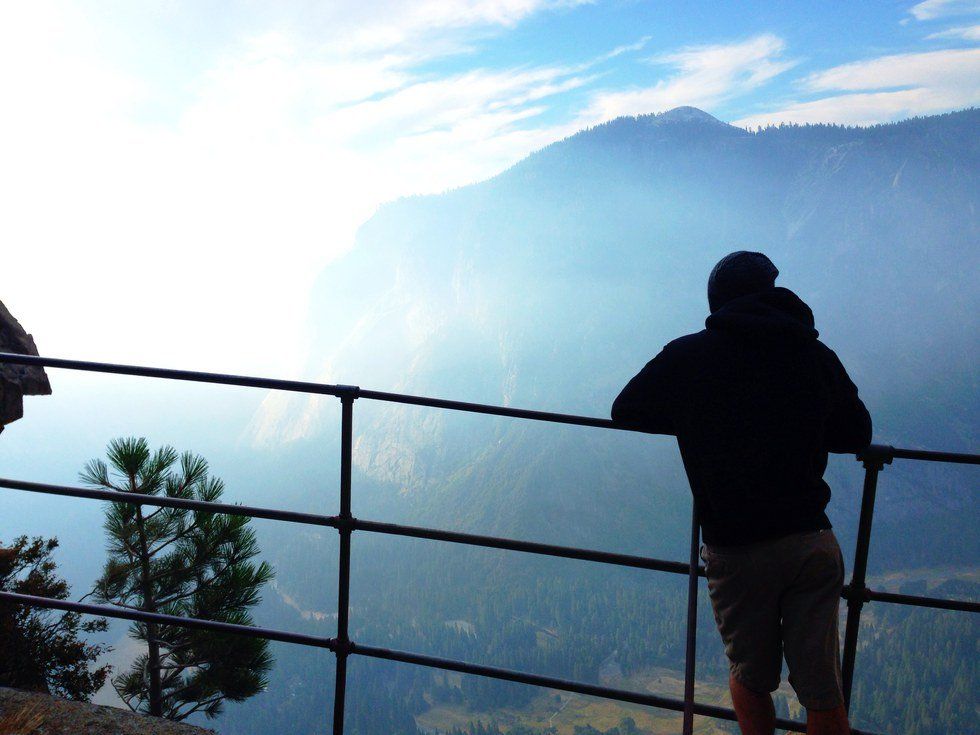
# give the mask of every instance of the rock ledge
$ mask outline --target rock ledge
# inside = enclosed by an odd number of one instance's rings
[[[140,716],[123,709],[55,698],[44,694],[0,687],[0,735],[204,735],[215,731],[157,718]]]

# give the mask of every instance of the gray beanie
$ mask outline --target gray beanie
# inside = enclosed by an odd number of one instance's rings
[[[774,288],[774,283],[779,271],[767,256],[759,252],[743,251],[736,251],[725,256],[715,265],[710,274],[707,287],[709,307],[712,314],[733,298]]]

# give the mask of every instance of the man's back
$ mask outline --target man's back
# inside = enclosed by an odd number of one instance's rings
[[[773,288],[730,300],[706,319],[706,330],[674,340],[626,386],[614,404],[611,415],[616,422],[653,432],[676,434],[699,512],[705,542],[720,546],[742,545],[791,534],[831,527],[824,513],[831,491],[822,478],[829,451],[859,451],[871,441],[871,420],[854,387],[833,351],[818,341],[811,310],[790,290]]]

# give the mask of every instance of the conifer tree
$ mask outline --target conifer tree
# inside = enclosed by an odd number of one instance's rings
[[[268,563],[252,563],[259,550],[248,518],[170,508],[153,508],[121,503],[112,503],[106,508],[107,561],[92,593],[98,601],[133,609],[247,625],[253,624],[249,610],[260,601],[260,588],[274,576]],[[133,623],[129,634],[147,646],[128,672],[113,678],[112,684],[131,710],[179,721],[198,711],[212,719],[221,712],[224,700],[241,701],[264,689],[272,661],[267,641],[155,624]],[[152,453],[143,437],[112,440],[107,449],[108,464],[97,459],[86,464],[80,478],[89,485],[115,491],[214,502],[219,502],[225,485],[210,474],[206,459],[188,452],[180,455],[168,445]]]
[[[97,633],[106,631],[106,619],[98,618],[84,622],[79,614],[71,612],[60,613],[47,609],[0,603],[0,686],[39,691],[70,699],[87,701],[103,685],[110,671],[110,666],[91,667],[108,648],[99,644],[90,644],[79,638],[80,633]],[[58,545],[57,539],[28,538],[21,535],[9,546],[0,545],[0,590],[63,600],[68,599],[69,587],[66,581],[57,576],[53,553]]]

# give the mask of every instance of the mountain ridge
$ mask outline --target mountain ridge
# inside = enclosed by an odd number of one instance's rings
[[[972,451],[978,434],[976,338],[980,305],[976,286],[980,155],[976,110],[869,129],[783,126],[753,133],[729,126],[622,120],[548,147],[491,180],[440,195],[405,199],[385,206],[360,230],[357,247],[323,272],[311,303],[316,319],[309,364],[310,377],[391,391],[602,416],[623,384],[668,341],[704,326],[707,273],[722,254],[744,248],[767,251],[782,272],[778,283],[796,291],[813,308],[822,340],[837,351],[873,414],[876,440],[900,446]],[[358,517],[679,560],[687,558],[691,495],[673,438],[517,420],[358,400],[354,412],[353,513]],[[677,665],[683,658],[684,579],[520,554],[358,534],[351,594],[353,639],[592,681],[611,650],[619,650],[624,668]],[[869,572],[872,578],[977,558],[972,469],[898,461],[879,480]],[[337,401],[294,396],[265,427],[274,442],[276,503],[333,513],[337,496],[300,495],[299,487],[332,487],[337,467],[310,477],[339,454]],[[859,669],[855,712],[881,711],[883,721],[900,723],[916,706],[880,682],[896,680],[887,663],[912,649],[923,663],[954,643],[963,673],[952,678],[965,694],[976,679],[969,622],[954,630],[945,616],[912,628],[912,617],[876,620],[884,631],[904,624],[901,640],[861,634],[876,668]],[[384,701],[403,720],[441,700],[513,711],[534,694],[499,683],[464,676],[457,686],[423,671],[363,664],[363,678],[347,692],[369,691],[348,711],[378,714]],[[319,556],[334,550],[335,534],[270,532],[280,588],[306,610],[333,610],[335,587]],[[833,456],[826,477],[834,492],[828,511],[847,559],[852,557],[864,472],[853,457]],[[317,681],[297,658],[281,661],[289,694],[276,700],[274,713],[301,712]],[[728,676],[706,605],[699,607],[699,679]],[[943,693],[952,708],[966,700],[948,690],[943,666],[920,676],[918,664],[901,675]],[[542,647],[523,619],[560,630],[560,643]],[[331,622],[297,621],[291,608],[277,612],[314,633],[332,635]],[[478,635],[466,635],[444,623],[471,622]],[[414,733],[414,721],[407,721],[383,731]],[[948,722],[972,721],[965,711]]]
[[[968,451],[976,444],[978,409],[970,386],[978,378],[972,348],[980,300],[968,274],[976,269],[978,145],[973,135],[980,112],[973,110],[870,128],[784,126],[758,132],[692,123],[653,125],[656,117],[615,121],[541,150],[493,179],[445,194],[404,200],[385,206],[360,230],[358,246],[324,272],[312,301],[317,318],[309,376],[328,383],[354,383],[391,391],[603,417],[620,387],[669,340],[703,327],[706,275],[719,257],[734,249],[763,249],[782,271],[779,283],[797,291],[813,307],[824,342],[837,350],[873,413],[877,442]],[[379,510],[487,530],[556,536],[561,524],[576,525],[567,506],[586,503],[597,486],[618,497],[622,539],[636,548],[650,530],[640,519],[666,507],[654,525],[664,539],[684,512],[688,490],[671,439],[626,440],[616,433],[592,438],[512,422],[507,425],[438,411],[376,405],[358,412],[354,461]],[[266,441],[311,442],[332,434],[335,418],[317,399],[280,395],[267,401],[255,428]],[[884,513],[907,518],[919,512],[959,515],[970,501],[960,490],[948,495],[914,469],[882,488]],[[848,524],[857,510],[844,501],[860,481],[845,465],[831,464],[832,510]],[[602,544],[601,536],[583,531],[582,543]]]
[[[366,247],[379,247],[379,238],[372,238],[369,233],[386,219],[397,219],[400,212],[407,208],[416,208],[429,209],[441,196],[453,206],[459,198],[479,198],[484,192],[497,193],[492,190],[508,186],[513,179],[522,179],[533,184],[541,178],[541,174],[534,170],[536,163],[543,157],[550,155],[552,151],[562,152],[578,142],[591,146],[598,141],[601,147],[610,148],[608,141],[602,138],[610,131],[615,130],[617,126],[628,124],[634,126],[638,133],[642,133],[642,120],[647,117],[655,119],[659,116],[644,116],[644,118],[622,118],[578,134],[535,153],[493,179],[438,196],[404,199],[389,205],[377,214],[362,230],[359,246],[342,260],[348,261],[358,257],[357,250]],[[795,194],[786,201],[784,208],[788,214],[786,232],[790,237],[795,237],[818,210],[818,203],[814,201],[813,193],[801,187]],[[846,164],[846,159],[851,156],[857,143],[857,148],[861,148],[861,141],[850,140],[843,149],[838,146],[822,144],[827,150],[823,161],[817,161],[815,165],[824,167],[832,173]],[[811,128],[801,129],[794,129],[810,138],[820,131],[830,132],[835,138],[848,131],[865,131],[869,128],[841,128],[817,126]],[[311,374],[326,379],[332,374],[331,370],[323,370],[323,364],[333,364],[332,360],[325,360],[315,355],[311,359]],[[906,164],[897,164],[891,175],[892,188],[900,182]],[[725,126],[741,139],[750,139],[761,134],[752,133],[730,126]],[[333,340],[333,344],[349,344],[351,340],[356,338],[352,329],[347,329],[340,339]],[[916,119],[882,126],[882,129],[893,131],[905,126],[916,123]],[[381,255],[386,254],[393,257],[398,257],[396,250],[390,246],[384,247]],[[351,300],[363,300],[362,286],[349,290],[357,292]],[[336,289],[336,280],[330,284],[338,297],[344,297],[343,289]],[[431,242],[422,246],[429,250],[429,257],[437,257],[439,253],[433,252]],[[364,381],[360,376],[348,373],[342,377],[348,381],[352,379]],[[976,111],[966,111],[952,115],[971,115],[977,119]],[[941,120],[945,116],[931,118],[920,118],[919,120],[930,121]],[[344,312],[334,304],[327,307],[334,312]],[[455,272],[457,283],[462,276],[463,270]],[[396,309],[398,304],[388,302],[387,308]],[[435,320],[430,319],[425,324],[431,328]],[[360,318],[370,321],[370,317],[360,313]],[[544,196],[548,196],[549,192],[544,188],[540,193]],[[303,425],[310,425],[310,420],[305,418]],[[391,383],[381,386],[389,389]],[[343,268],[345,263],[339,263],[338,267]],[[669,116],[675,111],[662,114]],[[683,130],[686,126],[682,124],[679,129]],[[441,267],[434,263],[433,268]],[[444,391],[440,391],[441,395],[446,395]],[[370,280],[362,277],[362,281]],[[375,319],[381,318],[376,314]],[[708,117],[707,113],[701,113]],[[622,140],[623,136],[617,136]]]

